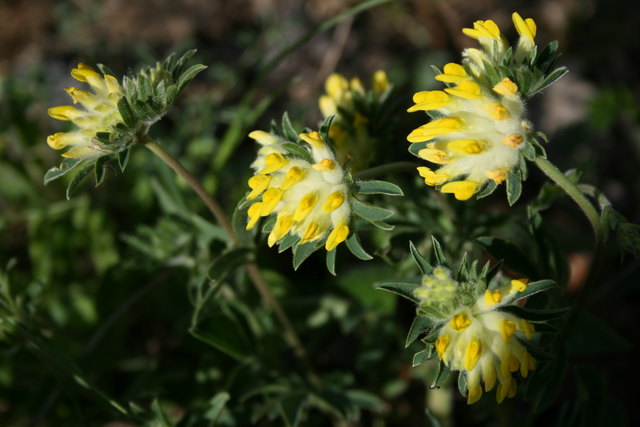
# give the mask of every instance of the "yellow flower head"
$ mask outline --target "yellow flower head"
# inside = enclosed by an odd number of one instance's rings
[[[334,73],[329,76],[325,83],[325,94],[319,98],[319,108],[324,118],[335,115],[329,130],[329,134],[335,147],[337,160],[341,165],[350,159],[350,166],[353,171],[365,169],[372,160],[375,153],[375,140],[378,135],[372,135],[370,131],[371,124],[370,119],[361,107],[365,103],[378,103],[389,90],[391,86],[385,72],[378,69],[371,78],[371,89],[366,90],[359,78],[353,78],[349,80],[341,74]]]
[[[249,207],[247,229],[253,228],[261,217],[276,215],[275,223],[268,237],[268,246],[273,246],[288,235],[293,235],[299,237],[299,243],[316,242],[326,238],[325,249],[331,251],[347,238],[350,232],[349,226],[351,213],[348,188],[344,181],[344,172],[336,160],[334,154],[318,132],[300,134],[299,137],[308,144],[311,158],[307,159],[291,157],[283,145],[286,141],[275,135],[261,131],[254,131],[248,135],[261,145],[257,158],[252,165],[255,173],[248,183],[251,190],[246,198],[255,202]]]
[[[74,87],[65,89],[77,106],[61,106],[50,108],[47,114],[56,119],[73,122],[79,129],[69,132],[59,132],[49,136],[46,141],[51,147],[58,150],[69,147],[61,156],[68,158],[79,158],[99,156],[109,152],[96,138],[97,133],[111,131],[115,125],[123,121],[117,106],[118,102],[123,95],[122,89],[116,78],[110,75],[102,75],[89,66],[81,63],[71,73],[72,77],[79,81],[89,85],[91,92]]]
[[[473,404],[479,400],[484,391],[488,392],[497,386],[496,398],[499,404],[506,397],[514,397],[516,390],[516,382],[513,374],[518,371],[523,378],[527,376],[529,371],[535,369],[536,361],[518,339],[530,340],[535,329],[531,323],[499,308],[513,304],[515,294],[524,290],[527,285],[527,279],[518,279],[495,289],[487,289],[481,295],[477,296],[473,287],[466,283],[459,283],[452,279],[449,271],[441,267],[436,267],[431,274],[423,277],[422,285],[415,289],[414,294],[422,308],[433,314],[435,309],[441,325],[437,336],[434,340],[437,356],[453,370],[460,371],[466,378],[468,394],[467,399],[468,404]],[[453,304],[447,307],[442,302]]]
[[[425,167],[417,168],[427,185],[439,186],[440,191],[453,194],[457,200],[466,200],[485,188],[491,190],[509,178],[509,173],[517,167],[531,129],[529,122],[525,120],[524,98],[518,84],[508,77],[496,77],[495,69],[490,76],[485,68],[500,66],[507,51],[508,44],[496,24],[492,20],[474,22],[473,28],[463,28],[463,33],[479,41],[482,49],[465,49],[462,64],[450,63],[434,78],[448,85],[442,90],[425,91],[416,93],[413,99],[415,103],[408,111],[426,111],[438,118],[412,131],[406,139],[415,145],[409,150],[419,157],[438,166],[432,169]],[[516,12],[513,18],[520,36],[520,43],[516,55],[531,49],[536,30],[535,23],[530,19],[523,20]]]

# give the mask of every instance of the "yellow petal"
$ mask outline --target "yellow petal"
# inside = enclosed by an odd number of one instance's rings
[[[72,120],[83,114],[81,111],[72,106],[59,106],[53,107],[48,109],[49,116],[55,119],[69,121],[67,120]]]
[[[454,329],[459,332],[465,329],[469,326],[471,325],[471,319],[464,313],[459,313],[454,316],[450,321],[450,326]]]
[[[260,213],[261,216],[268,216],[275,208],[282,198],[283,192],[280,188],[270,188],[262,195],[262,207]]]
[[[247,231],[251,229],[255,226],[258,221],[260,217],[260,213],[262,209],[262,202],[256,202],[258,203],[254,203],[248,208],[247,213],[250,219],[246,227]]]
[[[262,174],[268,174],[276,171],[280,169],[287,164],[288,161],[279,153],[269,153],[265,158],[265,168],[259,172]]]
[[[257,197],[265,191],[271,181],[271,177],[267,175],[259,174],[252,177],[248,180],[248,185],[252,190],[249,195],[245,196],[247,200],[251,200]]]
[[[296,222],[304,220],[309,214],[317,202],[318,200],[318,195],[315,193],[309,193],[304,195],[298,204],[295,211],[293,217]]]
[[[485,176],[490,179],[494,181],[498,185],[505,181],[507,177],[508,170],[504,169],[497,169],[495,170],[486,170],[485,172]]]
[[[435,76],[436,80],[448,83],[456,83],[461,81],[467,78],[468,76],[463,66],[459,64],[455,63],[447,63],[443,69],[443,73]]]
[[[436,110],[445,106],[451,102],[451,97],[443,91],[422,91],[415,94],[414,93],[413,100],[416,104],[408,109],[407,112]]]
[[[448,93],[465,99],[476,99],[482,97],[482,91],[479,85],[472,81],[468,80],[464,80],[459,83],[457,87],[443,89]]]
[[[337,114],[338,111],[336,102],[331,97],[326,95],[322,95],[319,99],[319,107],[323,117],[328,117],[328,116]]]
[[[327,158],[323,158],[320,162],[317,163],[312,165],[313,168],[321,172],[325,172],[330,171],[336,168],[336,162],[332,160]]]
[[[516,12],[512,13],[512,18],[515,26],[518,33],[521,37],[525,37],[533,41],[535,37],[537,28],[534,20],[530,18],[525,20]]]
[[[493,91],[501,95],[508,96],[516,96],[518,93],[518,87],[516,83],[515,83],[510,79],[506,77],[493,87]]]
[[[349,90],[349,84],[345,77],[337,73],[332,73],[327,79],[325,83],[325,89],[327,94],[334,99],[339,97],[343,92]]]
[[[298,136],[313,147],[315,147],[320,148],[325,146],[325,142],[324,144],[322,137],[319,133],[314,131],[315,132],[306,133],[302,133]]]
[[[381,70],[377,70],[374,74],[372,78],[372,88],[375,93],[381,94],[387,91],[390,85],[385,71]]]
[[[93,156],[97,155],[101,152],[86,145],[82,145],[80,146],[76,146],[61,154],[62,157],[69,158],[77,158]]]
[[[505,320],[501,320],[500,325],[500,332],[502,337],[504,341],[508,343],[510,339],[514,334],[516,330],[516,325],[513,321]]]
[[[87,82],[87,77],[93,77],[100,76],[100,74],[96,72],[93,68],[85,64],[79,63],[77,68],[71,70],[71,76],[75,79],[82,82]]]
[[[349,234],[349,227],[345,223],[341,223],[335,228],[333,230],[329,235],[326,242],[325,247],[326,251],[331,251],[335,249],[341,242],[345,241]]]
[[[440,190],[444,193],[453,193],[456,199],[461,201],[468,200],[475,192],[478,187],[478,183],[471,181],[455,181],[445,184]]]
[[[448,133],[457,131],[463,129],[463,123],[462,119],[455,117],[449,117],[445,118],[434,120],[414,130],[407,138],[409,142],[423,142]]]
[[[341,206],[345,199],[344,195],[341,191],[337,191],[330,194],[325,200],[322,206],[322,213],[330,213]]]
[[[483,393],[482,391],[482,387],[478,384],[477,384],[472,387],[469,387],[468,389],[467,404],[470,405],[476,403],[481,397]]]
[[[484,296],[484,301],[487,306],[492,306],[497,304],[501,302],[502,296],[501,292],[498,290],[493,291],[489,290],[486,290]]]
[[[515,133],[513,133],[506,136],[501,140],[503,144],[513,148],[517,148],[522,144],[523,140],[523,139],[522,135]]]
[[[460,139],[458,140],[452,140],[447,143],[447,148],[457,153],[462,154],[467,154],[471,155],[478,154],[482,153],[486,144],[484,141],[469,139]]]
[[[527,278],[523,278],[519,279],[515,279],[511,280],[510,285],[511,283],[511,289],[518,292],[522,292],[527,289],[526,288],[529,281]]]
[[[474,338],[467,344],[465,349],[463,365],[465,370],[470,371],[473,369],[480,358],[482,350],[482,346],[480,341]]]
[[[509,112],[500,102],[489,102],[491,103],[486,103],[482,106],[484,110],[489,116],[493,120],[499,121],[507,119],[511,116]]]
[[[305,170],[298,166],[294,166],[290,168],[280,186],[284,190],[288,189],[302,180],[306,174]]]
[[[419,150],[418,155],[422,158],[430,162],[438,164],[445,164],[450,162],[451,160],[449,155],[446,151],[434,148],[427,148]]]
[[[431,186],[436,185],[440,185],[450,179],[449,175],[432,171],[429,167],[418,167],[417,169],[421,177],[425,178],[425,184]]]
[[[449,336],[447,335],[441,335],[436,341],[436,350],[440,359],[446,362],[444,359],[444,355],[448,347],[449,343]]]
[[[311,222],[308,226],[304,233],[300,243],[304,243],[315,240],[319,238],[324,234],[325,230],[321,229],[319,225],[315,222]]]

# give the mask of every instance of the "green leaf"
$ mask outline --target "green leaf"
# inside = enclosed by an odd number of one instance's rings
[[[216,394],[213,398],[209,400],[207,409],[203,417],[215,424],[218,420],[222,413],[227,403],[231,397],[229,393],[225,391],[223,391]]]
[[[281,253],[298,243],[301,239],[299,235],[289,233],[283,237],[280,241],[278,248],[278,252]]]
[[[106,163],[110,160],[109,156],[100,156],[96,161],[94,165],[95,185],[98,186],[103,182],[106,169]]]
[[[362,246],[356,233],[352,233],[346,240],[345,243],[353,255],[362,260],[370,260],[374,258],[366,252]]]
[[[293,267],[296,271],[302,263],[314,252],[320,248],[317,246],[317,242],[308,242],[303,244],[298,244],[293,250]]]
[[[552,72],[542,80],[538,82],[534,86],[530,88],[528,96],[535,94],[545,89],[562,77],[569,71],[566,67],[559,67]]]
[[[505,305],[495,308],[497,310],[508,313],[531,322],[542,322],[559,318],[565,315],[569,311],[569,307],[557,309],[529,309],[517,306],[518,305]]]
[[[477,238],[478,243],[483,246],[490,255],[497,260],[503,260],[506,266],[520,273],[528,278],[535,278],[539,277],[536,267],[529,261],[529,257],[522,252],[519,248],[512,243],[495,237],[486,236]]]
[[[432,329],[434,325],[434,321],[428,317],[416,316],[413,321],[408,333],[405,343],[405,348],[412,344],[416,340],[423,334]]]
[[[335,115],[330,115],[324,120],[320,128],[319,132],[325,142],[329,140],[329,129],[333,120],[335,117]]]
[[[196,324],[190,328],[189,332],[197,339],[223,352],[237,360],[242,361],[249,357],[251,353],[251,344],[244,329],[240,324],[239,320],[236,316],[229,312],[219,312],[210,314],[206,321],[196,321]]]
[[[383,281],[375,284],[376,289],[380,289],[388,291],[404,297],[416,303],[418,302],[417,298],[413,294],[414,290],[420,285],[416,283],[397,281]]]
[[[429,409],[425,409],[425,414],[427,418],[429,421],[431,427],[441,427],[441,423],[438,420],[431,412]]]
[[[364,219],[368,221],[380,221],[388,218],[393,215],[393,211],[382,208],[377,207],[373,205],[363,202],[355,198],[351,198],[351,205],[353,212]]]
[[[519,173],[515,170],[511,170],[507,176],[506,185],[506,189],[508,201],[510,206],[513,206],[519,198],[521,194],[522,190],[522,179]]]
[[[541,280],[535,282],[529,283],[524,291],[520,292],[515,295],[514,300],[515,301],[528,297],[538,293],[543,292],[556,286],[556,283],[552,280]]]
[[[481,199],[490,195],[497,189],[498,185],[495,181],[494,181],[490,179],[486,181],[485,181],[477,191],[475,194],[476,198],[477,199]]]
[[[307,394],[300,392],[286,397],[280,401],[280,410],[285,421],[287,427],[293,427],[298,426],[302,419],[303,409],[307,400]]]
[[[90,160],[85,163],[81,169],[77,171],[67,186],[66,195],[67,200],[69,200],[77,188],[87,175],[91,173],[94,168],[94,160]]]
[[[394,184],[389,182],[378,180],[373,180],[369,181],[363,181],[353,183],[354,192],[362,194],[381,194],[393,196],[403,196],[404,194],[401,188]]]
[[[218,257],[212,264],[210,268],[209,267],[208,278],[211,280],[219,282],[223,281],[238,268],[251,261],[252,256],[252,252],[249,248],[241,247],[239,248],[232,249]]]
[[[61,161],[60,167],[54,167],[50,169],[45,173],[44,178],[44,185],[46,185],[50,182],[59,178],[67,174],[75,168],[80,165],[88,159],[84,158],[66,158]]]
[[[171,427],[174,425],[165,413],[160,404],[158,398],[155,398],[151,405],[151,409],[155,417],[155,421],[154,425],[160,427]]]
[[[409,243],[410,248],[410,252],[416,263],[417,263],[418,267],[423,275],[428,275],[432,273],[433,269],[431,265],[427,261],[420,253],[415,246],[411,240]]]
[[[281,124],[282,130],[286,139],[290,141],[298,141],[299,137],[298,134],[292,125],[289,116],[287,112],[284,112],[282,118]]]

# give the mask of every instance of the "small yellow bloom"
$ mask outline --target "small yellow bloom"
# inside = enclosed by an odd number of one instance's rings
[[[48,145],[57,150],[70,148],[61,155],[67,158],[97,157],[112,152],[110,148],[105,146],[96,138],[96,134],[111,132],[117,124],[124,122],[116,105],[123,95],[122,89],[114,76],[100,74],[91,67],[82,63],[71,71],[72,78],[89,85],[91,92],[73,87],[65,89],[76,106],[59,106],[50,108],[47,113],[53,118],[60,120],[73,122],[79,129],[69,132],[59,132],[49,136],[47,140]]]
[[[468,78],[468,76],[463,66],[455,63],[447,63],[443,69],[443,73],[436,76],[435,77],[436,80],[447,83],[457,83]]]
[[[446,193],[453,193],[456,199],[462,201],[467,200],[472,197],[476,190],[478,186],[477,182],[469,181],[454,181],[446,184],[441,188],[441,192]]]
[[[275,214],[277,219],[268,237],[268,245],[273,246],[288,235],[297,235],[302,243],[317,241],[326,237],[325,247],[329,252],[348,238],[351,209],[347,201],[348,189],[344,181],[344,172],[336,162],[332,151],[318,132],[303,133],[299,135],[301,139],[308,143],[310,152],[316,163],[311,163],[306,160],[289,157],[283,145],[285,141],[272,134],[260,131],[254,131],[249,135],[262,146],[258,153],[258,157],[252,166],[256,172],[249,180],[250,191],[246,197],[248,200],[261,199],[249,207],[247,229],[253,228],[261,217]],[[332,90],[340,90],[341,80],[335,78],[332,83]]]

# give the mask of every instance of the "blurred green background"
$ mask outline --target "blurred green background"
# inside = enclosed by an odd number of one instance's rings
[[[539,45],[558,39],[569,74],[528,105],[533,125],[550,135],[549,156],[560,169],[580,168],[585,182],[598,186],[629,221],[640,222],[640,74],[635,62],[640,55],[640,7],[634,2],[618,0],[507,1],[413,0],[391,2],[345,20],[293,51],[262,80],[259,69],[300,36],[360,2],[337,0],[184,0],[178,1],[126,0],[0,1],[0,270],[29,323],[22,333],[4,319],[0,335],[0,425],[137,426],[96,395],[98,389],[124,403],[134,402],[149,425],[176,422],[186,425],[281,425],[275,414],[295,400],[295,373],[287,374],[292,359],[278,337],[278,329],[254,290],[244,280],[209,306],[212,328],[230,342],[225,352],[189,335],[194,298],[213,258],[222,251],[221,231],[189,189],[145,150],[134,150],[126,174],[114,170],[97,190],[87,183],[70,202],[64,199],[64,182],[42,185],[44,172],[59,163],[59,155],[46,145],[46,136],[64,127],[46,115],[47,108],[69,103],[63,88],[75,84],[68,72],[79,63],[104,63],[120,75],[160,60],[172,51],[198,48],[196,61],[210,66],[186,89],[169,115],[153,128],[152,135],[187,166],[231,214],[245,192],[256,145],[242,135],[253,129],[264,129],[286,109],[298,127],[314,127],[321,119],[317,104],[326,77],[334,71],[368,80],[376,69],[385,69],[394,85],[398,106],[403,111],[410,105],[413,92],[437,87],[430,66],[459,60],[461,49],[475,44],[460,31],[477,19],[494,19],[512,41],[516,35],[509,18],[514,10],[537,21]],[[313,362],[336,390],[351,392],[347,404],[338,392],[323,397],[337,409],[315,409],[302,425],[321,425],[347,418],[346,425],[423,425],[429,368],[411,369],[412,352],[404,349],[404,337],[413,316],[413,306],[372,289],[372,282],[393,277],[392,263],[365,264],[347,256],[340,260],[337,279],[326,274],[321,256],[292,272],[289,255],[261,248],[258,261],[311,353]],[[633,408],[637,381],[639,276],[637,260],[619,261],[613,242],[592,312],[600,318],[587,336],[576,338],[577,355],[567,375],[578,375],[583,361],[594,366],[608,405],[597,410],[634,425],[640,418]],[[567,255],[573,272],[568,292],[580,285],[589,263],[590,229],[575,207],[563,199],[545,215]],[[523,410],[514,403],[497,418],[485,408],[453,412],[456,425],[505,425]],[[424,118],[405,115],[395,142],[395,160],[409,160],[405,135]],[[543,177],[534,173],[526,184],[522,205],[537,192]],[[559,420],[569,410],[558,403],[539,416],[538,420]],[[504,213],[503,195],[491,197],[482,208]],[[564,387],[559,398],[581,398],[581,388]],[[71,377],[77,368],[91,385],[82,388]],[[219,151],[224,138],[235,138],[234,151]],[[382,236],[372,243],[382,258],[387,243]],[[272,405],[279,387],[288,387],[287,398]],[[248,119],[232,133],[239,113]],[[456,408],[465,408],[463,400],[455,400]]]

